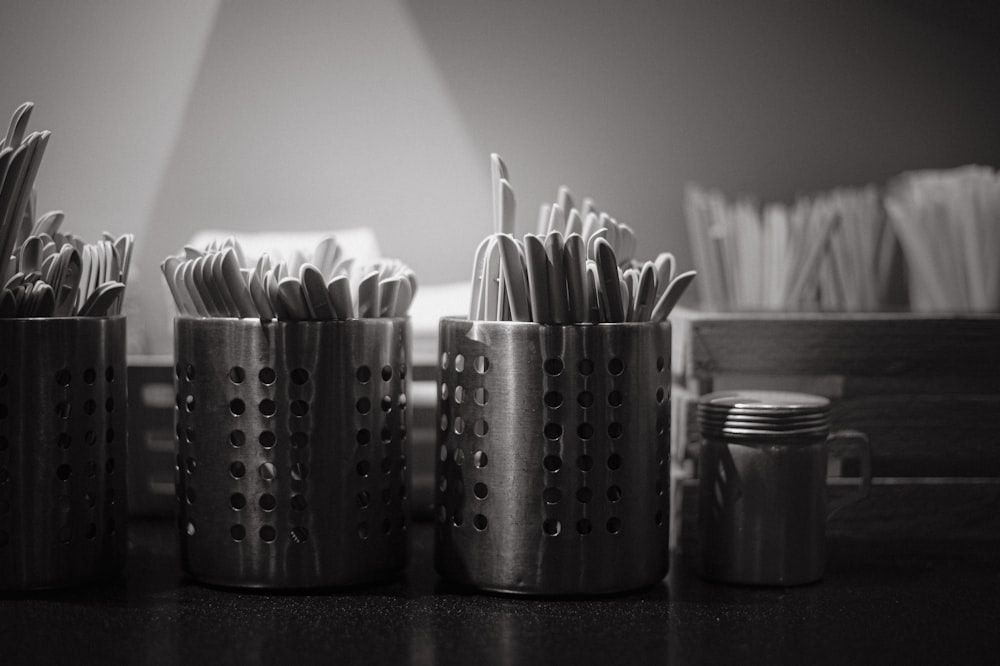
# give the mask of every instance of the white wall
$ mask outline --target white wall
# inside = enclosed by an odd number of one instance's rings
[[[424,283],[466,275],[476,236],[489,230],[488,156],[480,155],[409,15],[398,2],[352,0],[334,3],[319,1],[291,3],[224,1],[190,98],[183,130],[163,180],[143,258],[150,265],[176,249],[199,227],[235,227],[246,230],[376,228],[383,253],[407,260]]]
[[[498,149],[509,161],[516,190],[530,203],[552,197],[561,181],[590,194],[636,228],[652,246],[677,249],[684,265],[689,261],[682,212],[682,188],[687,180],[717,186],[728,192],[787,199],[800,192],[883,180],[907,169],[1000,161],[1000,91],[995,72],[1000,71],[1000,8],[981,0],[959,0],[949,3],[915,3],[904,0],[702,1],[518,0],[492,3],[440,0],[407,4],[482,152]]]
[[[67,214],[63,229],[94,240],[105,230],[118,234],[131,231],[143,242],[148,236],[155,203],[181,127],[185,108],[218,7],[217,0],[178,2],[137,2],[126,0],[89,0],[78,2],[34,0],[27,2],[4,2],[0,8],[0,109],[5,132],[8,117],[23,100],[36,103],[28,129],[53,131],[36,183],[39,212],[61,208]],[[136,260],[132,266],[133,283],[126,300],[129,323],[129,351],[148,352],[146,314],[164,309],[162,303],[143,296],[142,283],[156,277],[154,266]]]
[[[39,103],[33,127],[55,131],[40,177],[42,208],[65,208],[71,226],[93,236],[103,228],[140,234],[138,302],[150,314],[150,327],[137,318],[129,325],[145,347],[167,352],[157,263],[200,227],[335,229],[364,224],[375,227],[384,250],[411,263],[425,283],[464,279],[475,244],[490,227],[487,153],[498,150],[507,160],[520,204],[522,230],[533,227],[537,205],[565,182],[636,227],[650,252],[669,247],[689,265],[681,207],[682,184],[690,180],[769,198],[788,198],[798,192],[885,179],[905,169],[1000,162],[1000,58],[988,3],[963,0],[956,9],[888,0],[864,2],[623,2],[572,0],[491,2],[337,1],[89,2],[25,2],[0,6],[0,110],[9,113],[25,98]]]
[[[61,209],[67,212],[66,229],[89,237],[97,237],[103,229],[116,233],[131,231],[141,234],[150,219],[163,176],[180,129],[184,110],[219,3],[214,0],[191,2],[138,2],[126,0],[86,0],[82,1],[32,0],[28,2],[3,2],[0,6],[0,118],[5,132],[10,114],[25,100],[36,104],[28,129],[53,131],[37,180],[40,210]]]

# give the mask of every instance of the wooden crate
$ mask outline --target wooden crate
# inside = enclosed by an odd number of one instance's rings
[[[717,389],[752,388],[795,390],[823,395],[832,399],[834,429],[850,428],[866,432],[872,441],[874,488],[869,500],[843,512],[842,527],[849,533],[854,519],[859,534],[872,534],[870,511],[884,520],[894,509],[878,503],[880,497],[890,497],[903,514],[907,505],[924,504],[928,485],[953,487],[947,491],[936,487],[932,494],[984,513],[993,501],[1000,507],[1000,315],[930,316],[907,314],[733,314],[703,313],[680,309],[674,315],[672,440],[675,486],[673,494],[675,523],[681,525],[681,511],[692,511],[691,502],[683,509],[683,486],[696,478],[700,439],[696,414],[697,397]],[[834,465],[833,476],[856,476],[858,470]],[[998,525],[992,515],[987,525]]]

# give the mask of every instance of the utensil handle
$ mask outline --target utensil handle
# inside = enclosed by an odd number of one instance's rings
[[[868,496],[870,492],[872,475],[871,464],[871,448],[868,436],[860,431],[848,430],[842,430],[831,433],[827,441],[828,447],[841,449],[845,451],[855,450],[861,465],[861,482],[858,488],[851,492],[828,503],[827,520],[839,510]]]

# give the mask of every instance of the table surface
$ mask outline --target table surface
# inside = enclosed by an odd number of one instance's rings
[[[377,586],[316,594],[271,594],[214,589],[194,583],[180,571],[173,522],[138,519],[130,525],[130,561],[124,576],[106,584],[38,594],[0,596],[0,664],[59,663],[242,664],[323,662],[509,664],[536,663],[733,663],[747,659],[800,663],[996,663],[1000,650],[1000,540],[891,542],[832,539],[826,577],[821,583],[795,588],[757,588],[717,585],[697,578],[687,556],[675,557],[666,581],[639,594],[587,600],[542,600],[475,594],[448,588],[432,573],[433,527],[425,522],[412,526],[412,561],[406,575]]]

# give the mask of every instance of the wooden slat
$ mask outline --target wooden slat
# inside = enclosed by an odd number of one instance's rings
[[[873,475],[883,477],[967,477],[1000,476],[1000,396],[896,396],[876,395],[835,401],[833,413],[833,429],[854,429],[867,433],[872,444]],[[687,457],[697,459],[700,443],[697,416],[697,398],[678,389],[673,398],[679,405],[677,422],[672,424],[682,444]],[[845,473],[852,474],[856,467],[848,464],[844,468]]]
[[[707,378],[720,373],[832,375],[915,381],[914,386],[923,386],[943,377],[968,378],[971,390],[1000,394],[1000,316],[937,317],[879,314],[853,315],[827,314],[767,315],[705,315],[687,312],[679,315],[677,330],[681,366],[674,370],[682,379],[690,375]],[[963,382],[952,383],[951,388],[962,388]]]
[[[761,374],[737,373],[712,373],[711,384],[714,391],[752,387],[761,389],[803,392],[834,398],[871,395],[918,394],[949,395],[957,394],[976,395],[997,395],[997,379],[992,376],[973,377],[954,375],[942,375],[932,379],[924,378],[867,377],[834,375],[780,374],[776,372]],[[703,375],[699,384],[706,384]]]
[[[414,364],[411,369],[412,373],[411,379],[414,381],[426,381],[437,382],[439,371],[438,367],[434,365]]]
[[[679,407],[677,412],[679,420],[671,424],[671,428],[676,430],[671,435],[679,438],[678,443],[671,448],[672,452],[684,451],[686,457],[697,460],[701,437],[698,421],[697,410],[697,397],[690,394],[686,395],[681,391],[675,390],[672,399],[678,403]]]
[[[828,523],[827,534],[832,537],[894,540],[911,539],[994,541],[1000,539],[1000,484],[996,483],[903,483],[873,486],[869,497],[836,513]],[[682,544],[697,543],[698,489],[696,483],[687,483],[683,489],[683,523],[681,527]],[[843,487],[830,487],[830,496],[836,496],[851,490]]]
[[[888,477],[914,476],[961,477],[1000,476],[1000,396],[929,396],[887,396],[880,395],[844,399],[834,404],[834,428],[849,428],[866,432],[872,444],[874,475]]]
[[[959,375],[943,375],[932,378],[856,377],[844,377],[839,397],[864,396],[871,395],[928,394],[942,396],[962,394],[971,398],[1000,395],[1000,368],[996,368],[996,374],[985,373],[977,376]]]
[[[689,458],[696,458],[700,441],[693,402],[704,392],[729,388],[762,388],[804,391],[829,396],[834,402],[834,427],[859,429],[869,434],[873,443],[873,465],[875,476],[1000,476],[1000,315],[937,317],[906,314],[716,314],[681,310],[675,314],[674,367],[676,414],[674,451],[685,451]]]
[[[175,509],[173,486],[174,448],[174,380],[172,366],[154,359],[152,364],[140,365],[142,359],[130,358],[128,370],[128,393],[130,397],[128,415],[128,429],[129,445],[127,471],[128,477],[128,507],[131,515],[170,515]],[[169,392],[171,399],[165,406],[147,405],[142,398],[144,394],[143,385],[156,385]],[[170,482],[166,489],[156,481]]]

